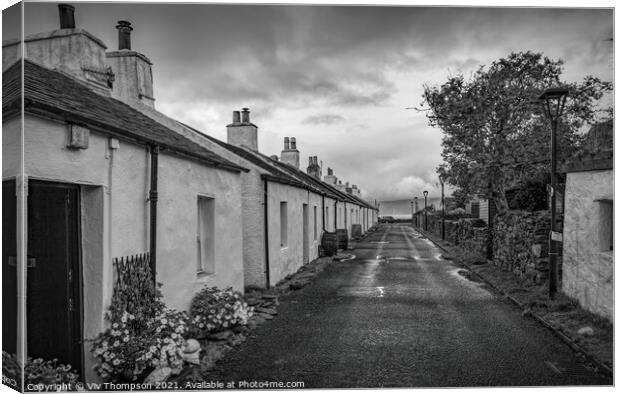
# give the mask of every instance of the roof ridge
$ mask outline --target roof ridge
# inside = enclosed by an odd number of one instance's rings
[[[91,126],[129,137],[147,144],[157,144],[175,153],[189,156],[204,162],[208,165],[234,171],[246,171],[248,170],[221,157],[210,150],[125,103],[112,97],[108,97],[97,93],[81,83],[73,77],[41,65],[29,59],[24,59],[24,82],[23,93],[30,105],[27,107],[31,113],[37,113],[36,109],[60,115],[67,119],[73,118]],[[3,87],[22,74],[15,75],[14,65],[3,72]],[[13,97],[3,97],[3,107],[19,100],[19,94],[13,93]]]

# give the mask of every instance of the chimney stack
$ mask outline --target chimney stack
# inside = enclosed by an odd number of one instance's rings
[[[246,124],[250,124],[250,113],[248,108],[243,108],[242,111],[242,123]]]
[[[320,180],[321,179],[320,168],[318,164],[318,161],[317,156],[310,156],[309,159],[309,164],[307,168],[307,174]]]
[[[122,50],[124,49],[131,50],[131,32],[133,29],[130,22],[122,20],[117,22],[116,28],[118,31],[118,50]]]
[[[233,111],[233,124],[236,125],[240,124],[241,123],[240,119],[240,111]]]
[[[335,177],[333,173],[333,169],[328,167],[327,171],[327,175],[324,178],[324,182],[325,182],[331,185],[336,185],[337,183],[337,177]]]
[[[60,4],[58,5],[60,20],[60,29],[75,29],[74,6],[67,4]]]
[[[284,149],[281,153],[280,161],[287,164],[299,169],[300,161],[299,152],[296,147],[296,137],[284,137]]]
[[[118,34],[118,50],[106,53],[107,60],[115,76],[115,82],[112,88],[112,97],[131,105],[140,108],[145,107],[154,108],[154,102],[152,64],[150,60],[144,55],[131,49],[131,32],[133,29],[130,22],[125,20],[118,20],[116,27]]]
[[[239,146],[244,146],[258,152],[257,134],[258,130],[257,126],[250,122],[250,112],[248,108],[243,108],[241,112],[237,111],[233,111],[233,123],[227,126],[227,142],[232,145]],[[241,121],[239,121],[239,117],[241,114]]]

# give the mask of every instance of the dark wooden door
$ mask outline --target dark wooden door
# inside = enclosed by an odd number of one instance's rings
[[[2,239],[3,244],[2,271],[2,345],[3,350],[13,354],[16,353],[17,343],[17,289],[16,252],[17,248],[16,241],[16,219],[17,215],[16,184],[15,180],[7,180],[2,183],[3,202],[2,213],[2,230],[3,234]]]
[[[82,365],[81,324],[81,278],[79,222],[79,186],[37,181],[30,181],[28,199],[28,252],[29,262],[27,270],[27,356],[49,359],[57,358],[60,363],[68,363],[80,371]]]

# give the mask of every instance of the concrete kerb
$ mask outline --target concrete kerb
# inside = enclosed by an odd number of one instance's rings
[[[489,286],[506,298],[519,307],[530,316],[557,336],[575,352],[584,356],[587,362],[595,365],[599,371],[613,378],[613,370],[603,363],[595,356],[576,343],[574,340],[567,336],[538,314],[534,313],[516,299],[475,271],[472,266],[462,261],[458,262],[473,274]],[[437,241],[432,233],[413,227],[417,231],[428,239],[451,258],[450,252]]]

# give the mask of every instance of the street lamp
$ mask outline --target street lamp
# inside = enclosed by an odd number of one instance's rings
[[[439,177],[439,178],[441,186],[441,197],[442,217],[442,240],[445,240],[445,206],[444,185],[444,180],[442,176]]]
[[[553,299],[557,291],[558,276],[557,251],[557,242],[562,240],[562,236],[556,230],[556,199],[555,195],[557,182],[556,171],[557,152],[556,151],[556,138],[558,121],[563,112],[568,92],[567,88],[551,88],[544,91],[539,98],[545,112],[551,123],[551,186],[549,192],[549,197],[551,200],[551,230],[549,236],[549,298]]]
[[[411,209],[411,223],[413,226],[414,216],[414,204],[413,200],[410,201]]]
[[[418,227],[418,213],[417,215],[418,209],[418,197],[416,196],[414,196],[414,203],[415,221],[415,226]]]
[[[424,216],[425,220],[424,221],[425,231],[428,231],[427,211],[427,199],[428,191],[424,190],[426,191],[423,191],[424,199]]]

